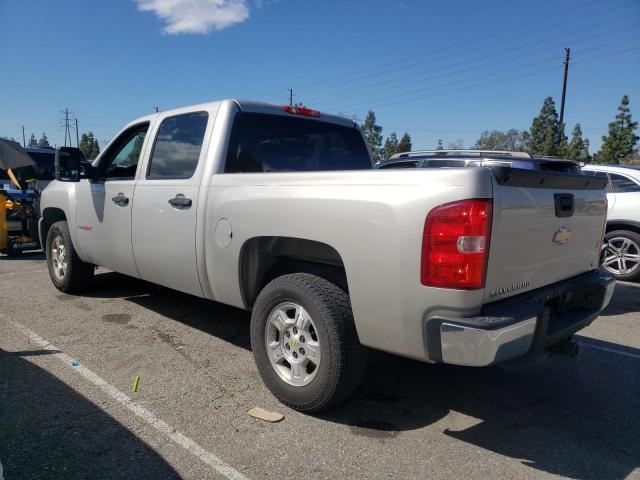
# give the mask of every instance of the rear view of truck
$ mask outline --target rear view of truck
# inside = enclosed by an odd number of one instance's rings
[[[605,224],[607,208],[603,182],[584,175],[563,172],[523,170],[506,167],[486,167],[493,172],[493,198],[468,200],[435,208],[427,217],[423,241],[422,284],[428,286],[455,289],[484,289],[484,303],[480,314],[469,318],[432,318],[427,324],[428,355],[435,361],[462,365],[481,366],[501,362],[539,348],[556,347],[572,353],[575,347],[568,342],[572,334],[592,322],[609,302],[614,288],[614,277],[597,271]]]

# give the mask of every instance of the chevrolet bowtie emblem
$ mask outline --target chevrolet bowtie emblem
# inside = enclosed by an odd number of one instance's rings
[[[552,240],[555,244],[561,245],[565,244],[571,237],[572,233],[570,229],[566,227],[560,227],[554,234]]]
[[[296,339],[292,339],[290,343],[290,347],[294,349],[297,344],[297,340]]]

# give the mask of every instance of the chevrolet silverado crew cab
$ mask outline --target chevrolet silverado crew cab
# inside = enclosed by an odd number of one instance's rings
[[[89,286],[96,265],[210,300],[252,311],[250,333],[256,366],[267,387],[285,404],[302,411],[316,411],[337,403],[355,391],[364,372],[367,347],[427,362],[475,366],[490,365],[565,341],[576,331],[591,323],[609,302],[614,288],[614,276],[597,268],[607,209],[603,178],[572,173],[527,170],[501,166],[444,169],[374,170],[360,130],[351,120],[302,107],[282,107],[247,101],[226,100],[148,115],[124,127],[89,168],[58,161],[55,181],[43,192],[40,230],[52,282],[62,292],[77,293]]]

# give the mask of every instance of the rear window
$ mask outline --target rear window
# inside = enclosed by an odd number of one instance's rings
[[[629,192],[640,192],[640,185],[628,177],[614,173],[610,173],[611,181],[612,182],[614,191],[622,193]]]
[[[353,170],[371,169],[372,165],[365,143],[359,131],[355,128],[309,119],[276,115],[239,112],[234,119],[226,161],[225,172],[230,173]]]

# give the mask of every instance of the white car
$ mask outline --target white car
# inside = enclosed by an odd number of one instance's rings
[[[609,181],[607,188],[608,210],[608,218],[606,230],[606,249],[603,257],[603,267],[615,275],[620,280],[635,281],[640,280],[640,166],[587,165],[582,170],[592,172],[597,176],[608,177]]]

